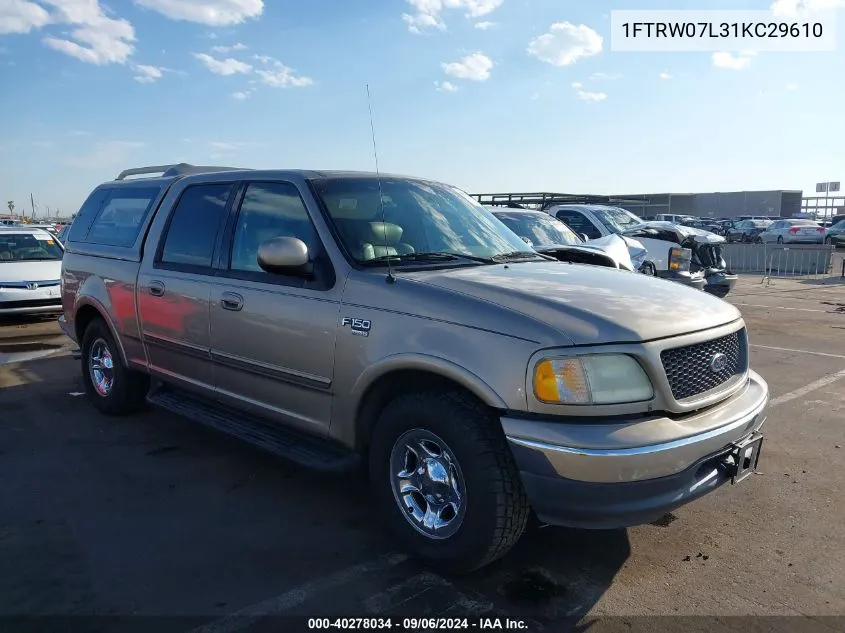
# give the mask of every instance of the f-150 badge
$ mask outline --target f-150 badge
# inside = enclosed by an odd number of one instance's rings
[[[368,337],[371,329],[371,321],[365,319],[346,317],[342,317],[342,327],[350,327],[353,335]]]

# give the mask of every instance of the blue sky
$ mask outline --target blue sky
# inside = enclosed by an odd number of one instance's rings
[[[92,187],[128,167],[184,161],[235,166],[373,169],[365,84],[370,84],[381,170],[441,179],[474,192],[547,190],[580,193],[630,193],[800,188],[812,196],[814,182],[845,179],[842,72],[845,53],[831,53],[764,53],[751,57],[688,53],[612,53],[609,13],[612,9],[767,9],[774,0],[611,0],[107,0],[0,0],[0,198],[28,207],[31,192],[40,211],[74,212]],[[777,0],[783,5],[845,6],[845,0]]]

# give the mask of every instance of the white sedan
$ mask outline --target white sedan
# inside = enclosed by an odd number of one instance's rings
[[[43,229],[31,228],[23,226],[0,227],[0,316],[7,315],[50,313],[61,313],[61,267],[64,249],[55,236]]]
[[[758,240],[764,243],[793,244],[823,244],[827,231],[815,221],[803,219],[782,219],[774,222],[758,235]]]

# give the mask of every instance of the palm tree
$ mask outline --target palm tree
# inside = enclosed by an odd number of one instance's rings
[[[13,214],[15,206],[15,205],[14,201],[10,200],[7,202],[7,206],[9,210],[10,214]]]

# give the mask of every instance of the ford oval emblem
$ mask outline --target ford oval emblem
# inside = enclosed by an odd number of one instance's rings
[[[709,365],[712,372],[715,373],[721,372],[727,368],[728,360],[727,356],[722,353],[717,353],[711,357]]]

